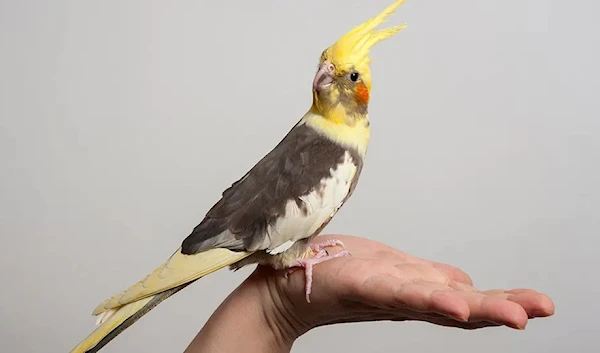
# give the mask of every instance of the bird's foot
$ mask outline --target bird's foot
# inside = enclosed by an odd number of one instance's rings
[[[316,253],[315,257],[318,257],[321,252],[324,251],[327,256],[328,254],[325,248],[330,247],[339,246],[343,249],[345,249],[345,247],[342,241],[335,239],[329,239],[325,241],[320,243],[314,243],[310,244],[310,249],[315,253]]]
[[[309,245],[309,247],[313,254],[313,258],[318,259],[329,255],[326,249],[328,247],[340,246],[343,250],[345,247],[341,240],[333,239],[326,239],[328,240],[318,243],[313,243]],[[286,279],[294,272],[300,268],[299,264],[286,270],[284,275]]]
[[[301,267],[305,269],[305,289],[306,301],[310,304],[310,295],[312,287],[312,270],[314,265],[336,258],[346,256],[350,256],[350,254],[347,250],[343,250],[333,255],[322,255],[319,257],[316,256],[312,258],[302,259],[298,259],[294,267],[289,270],[297,269]],[[324,248],[319,253],[325,252]]]

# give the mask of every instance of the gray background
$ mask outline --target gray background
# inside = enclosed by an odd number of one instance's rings
[[[392,0],[284,1],[14,1],[0,4],[0,153],[1,315],[0,352],[67,352],[95,326],[90,311],[102,300],[135,282],[170,255],[225,189],[273,147],[310,106],[310,86],[321,51],[349,29],[383,9]],[[523,333],[503,328],[469,332],[418,323],[374,323],[342,325],[314,330],[298,340],[293,352],[509,352],[592,352],[597,348],[600,285],[597,264],[600,189],[599,42],[597,17],[600,7],[596,1],[480,1],[407,1],[389,22],[410,24],[407,29],[374,49],[372,100],[370,110],[373,130],[367,165],[355,195],[325,231],[357,234],[382,241],[416,255],[454,264],[470,273],[480,288],[532,287],[552,296],[558,311],[553,318],[532,321]],[[211,275],[164,303],[107,346],[103,352],[181,352],[225,296],[253,269],[249,268],[234,274],[224,271]]]

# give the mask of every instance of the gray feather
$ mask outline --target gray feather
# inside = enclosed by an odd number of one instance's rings
[[[330,169],[341,162],[347,150],[304,124],[295,126],[276,147],[263,158],[247,173],[223,192],[222,197],[209,211],[203,220],[182,243],[182,254],[193,254],[217,247],[221,247],[236,251],[253,251],[276,247],[288,240],[275,234],[271,240],[266,228],[280,217],[285,217],[285,206],[290,199],[301,203],[299,197],[305,195],[318,186],[321,180],[330,175]],[[362,160],[355,151],[350,151],[354,160],[359,166],[359,173],[362,166]]]

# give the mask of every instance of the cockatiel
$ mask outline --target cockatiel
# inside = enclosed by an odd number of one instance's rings
[[[240,179],[223,192],[222,197],[208,212],[205,217],[184,240],[180,248],[163,264],[142,280],[124,291],[102,302],[92,313],[100,316],[95,330],[70,352],[75,353],[96,352],[162,301],[204,276],[227,266],[233,269],[256,263],[287,271],[304,268],[306,280],[306,300],[310,300],[313,265],[336,257],[349,255],[345,249],[332,256],[327,253],[326,247],[343,244],[335,240],[320,244],[309,243],[323,229],[354,191],[361,171],[370,136],[370,125],[367,112],[371,83],[369,51],[374,45],[400,31],[405,25],[375,30],[404,0],[397,0],[378,15],[352,29],[322,53],[318,69],[312,84],[313,103],[310,109],[277,146]]]

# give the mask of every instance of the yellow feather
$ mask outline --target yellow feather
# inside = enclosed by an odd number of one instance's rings
[[[370,128],[368,118],[356,120],[354,125],[349,125],[344,122],[337,123],[331,119],[312,112],[308,112],[303,119],[306,124],[330,139],[345,147],[356,148],[360,156],[364,158],[370,138]]]
[[[152,300],[153,297],[148,297],[143,299],[126,305],[120,308],[77,345],[70,353],[84,353],[86,352],[95,346],[108,334],[122,323],[141,309]]]
[[[167,261],[145,278],[121,293],[106,300],[97,307],[92,314],[96,315],[103,314],[98,321],[99,326],[74,348],[70,353],[84,353],[95,347],[108,335],[112,333],[113,338],[163,300],[174,294],[182,288],[177,288],[229,265],[233,264],[251,255],[251,252],[235,252],[225,249],[213,249],[193,255],[183,255],[179,248]],[[124,327],[118,327],[129,319],[130,319]],[[116,332],[112,331],[118,328]]]
[[[91,350],[95,351],[105,344],[159,303],[183,288],[187,284],[199,278],[244,259],[253,254],[249,252],[235,252],[225,249],[214,249],[193,255],[184,255],[179,248],[168,260],[143,279],[124,291],[102,302],[94,311],[94,315],[105,314],[99,318],[99,326],[74,349],[70,353],[83,353]],[[323,53],[324,58],[333,63],[338,71],[343,72],[353,67],[359,70],[364,83],[370,90],[369,50],[377,43],[390,37],[407,26],[403,25],[375,31],[376,27],[384,22],[405,0],[397,0],[376,16],[349,31]],[[349,118],[345,107],[340,104],[329,111],[327,119],[313,109],[303,118],[303,122],[333,141],[347,147],[356,148],[361,157],[365,156],[370,137],[368,116],[353,117]]]
[[[238,261],[250,255],[250,252],[235,252],[225,249],[218,248],[192,255],[183,255],[179,249],[163,264],[156,269],[149,275],[137,283],[126,290],[104,301],[94,310],[93,315],[97,315],[106,311],[167,290],[197,279]]]
[[[343,36],[325,51],[325,58],[334,64],[337,69],[343,71],[348,69],[353,66],[366,70],[370,60],[369,53],[370,49],[377,43],[390,37],[406,27],[406,24],[389,28],[384,30],[374,31],[376,27],[385,22],[386,18],[395,12],[395,11],[405,0],[397,0],[376,16],[355,27]]]

